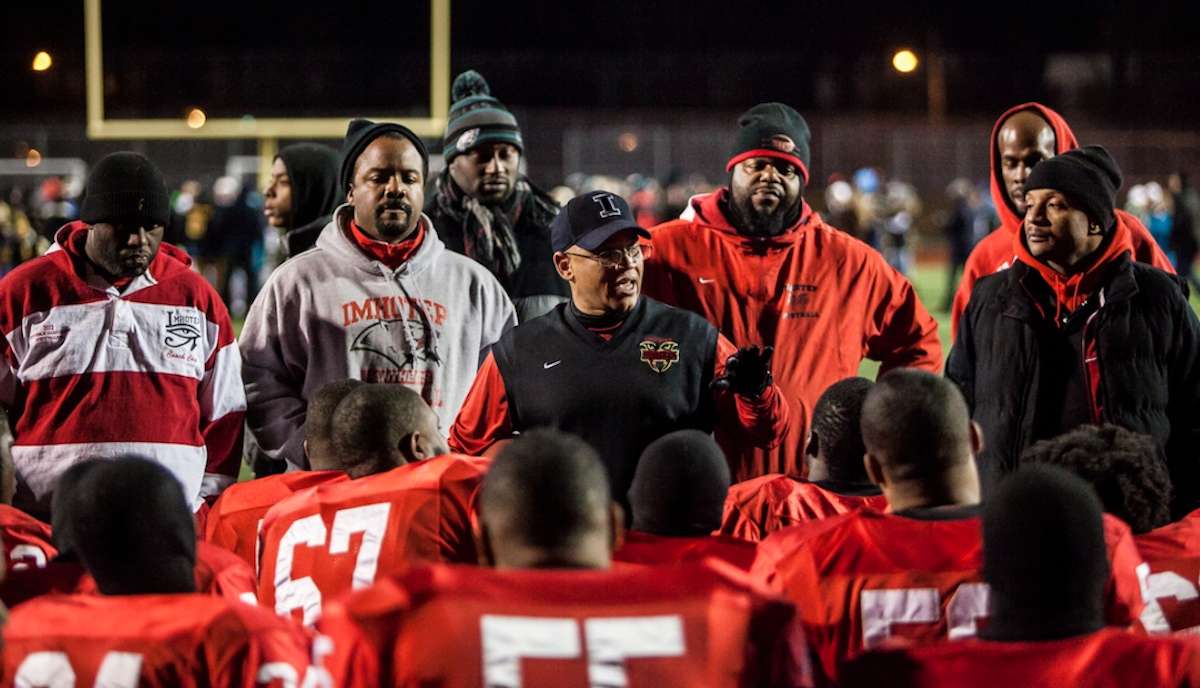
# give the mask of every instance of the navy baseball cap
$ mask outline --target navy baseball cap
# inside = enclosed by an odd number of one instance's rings
[[[554,252],[563,251],[575,244],[589,251],[594,251],[614,234],[625,229],[634,229],[640,237],[651,239],[650,233],[638,225],[626,201],[619,195],[605,191],[593,191],[572,198],[554,219],[550,225],[551,247]]]

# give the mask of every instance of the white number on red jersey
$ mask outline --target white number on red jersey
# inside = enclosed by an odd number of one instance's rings
[[[31,567],[40,569],[45,568],[48,560],[46,553],[39,547],[35,545],[23,544],[13,546],[9,554],[9,559],[12,570],[18,570],[27,569]]]
[[[481,623],[484,685],[488,688],[521,688],[521,659],[572,659],[584,655],[578,623],[574,619],[564,618],[483,615]],[[641,617],[618,617],[583,620],[583,630],[588,668],[588,684],[590,688],[612,688],[628,685],[624,660],[631,658],[662,657],[678,657],[686,654],[682,619],[675,615]]]
[[[66,653],[55,651],[33,652],[24,658],[17,670],[13,684],[18,688],[76,688],[76,674]],[[104,655],[93,684],[94,688],[138,688],[143,658],[141,654],[117,651],[110,651]],[[324,672],[307,670],[302,684],[298,682],[296,669],[287,663],[267,663],[260,668],[256,677],[256,686],[268,686],[275,679],[281,680],[283,688],[324,688],[331,685],[331,681],[321,679]]]
[[[76,676],[66,652],[44,651],[28,654],[17,669],[14,684],[19,688],[75,688]],[[95,688],[138,688],[142,658],[141,654],[113,651],[106,653],[98,670],[94,684]]]
[[[303,609],[303,623],[307,626],[313,625],[319,617],[322,603],[322,595],[312,578],[308,576],[296,579],[291,579],[295,549],[301,546],[313,548],[324,547],[327,543],[330,556],[349,553],[353,533],[362,533],[352,578],[352,590],[370,586],[374,582],[391,506],[389,501],[362,506],[346,508],[335,513],[330,536],[319,513],[295,520],[280,539],[274,576],[276,613],[286,617],[295,609]]]
[[[1160,604],[1160,600],[1171,599],[1181,602],[1196,599],[1200,594],[1195,584],[1177,573],[1169,570],[1155,573],[1151,573],[1149,564],[1143,563],[1137,567],[1136,571],[1145,605],[1139,620],[1147,633],[1163,634],[1184,631],[1191,629],[1172,629]]]
[[[892,635],[892,626],[898,624],[937,623],[941,617],[941,595],[937,588],[913,588],[909,589],[870,589],[861,591],[860,604],[864,649],[875,647]],[[985,583],[966,583],[960,585],[951,596],[947,606],[948,639],[955,640],[976,636],[978,620],[987,616],[989,589]]]

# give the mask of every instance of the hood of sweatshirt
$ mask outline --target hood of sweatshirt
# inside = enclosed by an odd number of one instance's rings
[[[302,143],[284,147],[277,156],[285,165],[291,185],[292,201],[292,214],[289,229],[300,228],[322,217],[330,215],[343,199],[339,198],[338,179],[340,159],[338,153],[331,148],[320,144]]]
[[[410,258],[394,270],[390,269],[380,261],[370,257],[359,248],[350,234],[350,222],[353,218],[353,206],[345,204],[336,209],[330,221],[317,239],[316,245],[333,254],[335,260],[341,260],[373,275],[382,275],[388,278],[409,278],[420,274],[430,268],[445,249],[434,228],[431,219],[422,213],[420,220],[425,225],[426,231],[420,246]]]
[[[153,282],[159,282],[184,272],[190,272],[192,261],[186,252],[175,246],[162,241],[157,253],[148,266],[147,272]],[[82,221],[73,221],[60,228],[55,234],[55,243],[48,252],[59,250],[77,266],[90,264],[84,248],[90,225]]]
[[[1030,253],[1025,243],[1023,230],[1018,230],[1013,237],[1013,250],[1018,260],[1036,271],[1051,289],[1055,296],[1054,324],[1060,328],[1063,310],[1073,313],[1097,289],[1106,277],[1106,268],[1122,254],[1134,252],[1129,227],[1117,221],[1111,233],[1092,256],[1085,259],[1087,263],[1083,270],[1069,275],[1061,274],[1037,259]]]
[[[1023,218],[1014,206],[1006,188],[1002,174],[1000,154],[998,146],[998,135],[1002,125],[1009,117],[1018,112],[1029,110],[1036,112],[1051,125],[1055,135],[1055,153],[1059,154],[1078,147],[1078,143],[1071,129],[1063,117],[1050,108],[1035,102],[1028,102],[1016,106],[1003,113],[995,122],[990,136],[990,187],[991,197],[1001,222],[1001,227],[1020,235]]]
[[[723,207],[730,192],[728,188],[722,187],[715,192],[696,196],[690,200],[695,219],[715,229],[747,239],[770,240],[789,242],[794,238],[794,234],[812,224],[819,224],[819,215],[811,209],[805,200],[801,199],[802,205],[798,221],[778,235],[771,237],[756,237],[740,234],[727,217]]]

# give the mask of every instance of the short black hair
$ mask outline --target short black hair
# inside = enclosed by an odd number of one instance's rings
[[[1104,591],[1110,574],[1101,503],[1089,486],[1070,472],[1052,465],[1025,465],[1002,480],[983,508],[982,523],[983,547],[983,577],[990,587],[990,620],[982,635],[998,640],[1049,640],[1097,630],[1104,624]]]
[[[662,536],[695,536],[708,535],[720,527],[724,505],[732,478],[725,455],[709,433],[689,429],[668,433],[649,444],[639,458],[628,494],[634,529]]]
[[[61,473],[56,481],[51,501],[51,523],[52,543],[58,551],[58,557],[62,559],[78,559],[78,554],[75,547],[75,537],[72,531],[72,524],[78,517],[73,513],[80,505],[77,495],[79,485],[87,474],[101,464],[100,460],[87,460],[70,466]]]
[[[347,394],[337,406],[331,417],[331,438],[335,453],[342,463],[344,470],[367,469],[389,460],[403,438],[419,429],[432,411],[418,393],[401,385],[368,383],[357,386]]]
[[[813,411],[811,427],[817,441],[819,453],[823,457],[830,476],[834,480],[851,483],[864,483],[868,482],[863,460],[865,449],[860,425],[863,405],[867,395],[874,384],[871,380],[860,377],[851,377],[839,381],[829,386],[818,399]]]
[[[965,400],[957,386],[945,378],[917,369],[895,369],[883,375],[869,391],[863,405],[861,424],[864,445],[883,462],[894,480],[912,480],[933,476],[955,466],[961,460],[963,446],[970,446],[971,419]]]
[[[305,439],[311,442],[315,440],[329,440],[331,436],[333,413],[341,401],[352,391],[365,383],[356,379],[345,379],[328,383],[319,388],[308,401],[305,422]]]
[[[91,460],[89,466],[75,466],[80,472],[65,496],[71,504],[66,513],[73,546],[102,591],[108,594],[114,589],[143,593],[178,592],[176,588],[165,588],[169,581],[194,581],[196,535],[193,516],[178,479],[158,462],[131,457],[112,460]]]
[[[594,449],[579,437],[556,430],[543,428],[522,433],[500,452],[489,469],[482,485],[480,508],[485,524],[500,519],[510,524],[527,545],[547,551],[564,551],[597,529],[607,527],[612,500],[608,476],[603,463]]]
[[[1151,436],[1133,432],[1113,424],[1084,425],[1054,438],[1040,441],[1027,448],[1021,456],[1021,463],[1039,463],[1059,466],[1068,470],[1092,485],[1107,512],[1124,520],[1136,534],[1145,533],[1170,522],[1171,478],[1156,443]]]

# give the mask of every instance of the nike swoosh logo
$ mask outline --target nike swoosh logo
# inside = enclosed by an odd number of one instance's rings
[[[549,369],[561,364],[562,360],[558,360],[553,362],[544,362],[543,367],[545,369]]]
[[[711,278],[706,278],[700,277],[702,278],[698,278],[700,283],[703,284],[707,284],[715,282],[715,279]]]

